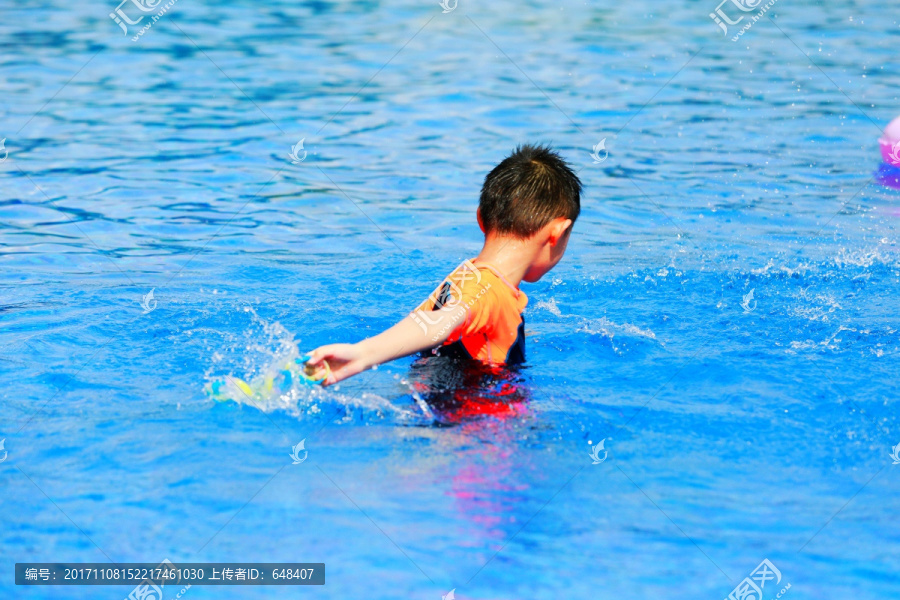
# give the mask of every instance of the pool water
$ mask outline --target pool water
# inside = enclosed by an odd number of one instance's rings
[[[51,0],[35,7],[9,6],[0,25],[3,137],[8,158],[0,164],[0,433],[7,454],[0,466],[0,597],[125,599],[131,587],[14,587],[16,562],[325,562],[325,587],[191,587],[184,598],[441,598],[453,590],[456,598],[724,598],[766,558],[780,571],[763,596],[794,598],[891,598],[900,592],[900,467],[890,456],[900,437],[897,409],[900,191],[887,185],[900,175],[879,164],[878,131],[900,112],[897,13],[876,2],[793,3],[781,0],[734,43],[709,18],[717,3],[500,2],[443,10],[438,2],[178,2],[135,42],[107,15],[115,5]],[[551,142],[577,169],[585,187],[581,214],[563,262],[527,292],[527,363],[519,372],[464,384],[468,405],[423,382],[423,361],[403,359],[324,390],[298,384],[216,402],[203,390],[215,379],[238,377],[259,384],[283,362],[326,342],[357,341],[403,318],[456,264],[479,253],[481,237],[474,214],[482,177],[519,142]],[[291,451],[302,439],[308,457],[296,465]]]

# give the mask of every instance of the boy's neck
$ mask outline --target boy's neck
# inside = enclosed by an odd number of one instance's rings
[[[511,236],[488,234],[485,239],[484,246],[475,260],[492,265],[498,270],[510,284],[517,288],[537,255],[539,248],[531,239],[523,239]]]

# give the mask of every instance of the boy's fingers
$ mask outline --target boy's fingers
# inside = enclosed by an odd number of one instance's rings
[[[311,357],[309,362],[315,366],[322,362],[325,358],[330,360],[336,358],[339,360],[343,350],[348,344],[329,344],[315,349],[307,354]]]
[[[318,366],[328,355],[328,350],[329,346],[322,346],[308,353],[309,359],[307,363],[313,366]]]
[[[345,378],[341,372],[341,368],[336,371],[329,371],[323,383],[323,387],[326,387],[332,385]]]
[[[358,369],[353,367],[352,363],[347,363],[339,367],[330,371],[329,372],[324,383],[325,386],[332,385],[350,377],[359,372]]]

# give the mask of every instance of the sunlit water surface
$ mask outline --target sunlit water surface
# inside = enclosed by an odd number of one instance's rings
[[[787,598],[894,598],[900,589],[900,468],[889,455],[900,439],[897,411],[900,192],[883,185],[876,140],[880,129],[900,111],[897,10],[876,2],[781,2],[736,43],[723,37],[708,15],[717,3],[461,2],[445,15],[437,3],[180,1],[135,43],[107,16],[114,4],[52,2],[6,7],[0,26],[0,113],[8,158],[0,167],[0,433],[9,456],[0,465],[0,597],[124,599],[130,587],[14,587],[15,562],[289,561],[326,563],[325,588],[192,587],[187,598],[439,598],[455,588],[456,598],[723,598],[766,557],[779,568]],[[484,416],[442,413],[419,393],[413,359],[401,360],[324,391],[294,384],[252,400],[211,401],[203,387],[225,375],[259,382],[282,361],[321,344],[367,337],[403,317],[459,262],[478,253],[481,240],[474,213],[482,178],[516,143],[550,141],[573,163],[585,185],[582,214],[563,262],[538,284],[522,284],[529,297],[527,366],[516,376],[517,398]],[[590,149],[605,137],[609,158],[594,164]],[[292,465],[291,448],[303,439],[308,459]],[[306,160],[292,165],[290,149],[303,138]],[[608,459],[595,465],[588,454],[602,440]]]

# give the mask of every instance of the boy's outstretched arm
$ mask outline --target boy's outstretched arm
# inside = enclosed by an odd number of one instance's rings
[[[314,367],[321,365],[323,360],[327,361],[332,373],[323,383],[324,386],[331,385],[379,364],[441,345],[453,331],[453,326],[461,324],[465,319],[460,317],[458,306],[453,308],[448,307],[427,313],[427,319],[415,319],[409,315],[393,326],[379,334],[354,344],[332,344],[319,347],[311,352],[308,364]]]

